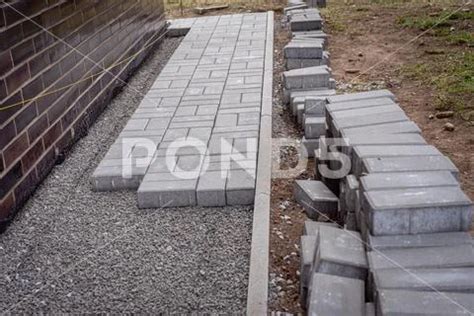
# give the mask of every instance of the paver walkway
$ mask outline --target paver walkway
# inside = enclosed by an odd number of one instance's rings
[[[98,190],[138,189],[138,203],[141,208],[202,205],[215,206],[252,204],[254,200],[258,142],[264,80],[273,80],[264,75],[265,67],[273,67],[264,58],[266,50],[273,50],[267,29],[269,14],[259,13],[210,17],[188,20],[181,23],[190,26],[190,30],[118,138],[94,173],[93,178],[94,187]]]

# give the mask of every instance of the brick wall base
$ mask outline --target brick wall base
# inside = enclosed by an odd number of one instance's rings
[[[163,0],[56,0],[30,1],[22,0],[0,4],[0,103],[0,155],[0,230],[4,229],[59,160],[63,158],[75,142],[86,134],[89,128],[128,78],[160,42],[165,26]],[[103,70],[117,64],[107,72]]]

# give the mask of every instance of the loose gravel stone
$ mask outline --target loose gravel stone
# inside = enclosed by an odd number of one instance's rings
[[[252,212],[250,208],[209,208],[155,209],[141,210],[137,209],[136,192],[94,192],[89,180],[93,171],[106,153],[179,43],[180,39],[166,39],[162,45],[134,76],[127,87],[111,103],[86,136],[76,144],[65,161],[54,169],[0,239],[0,311],[7,313],[185,313],[195,312],[206,313],[241,312],[245,310],[251,234]]]

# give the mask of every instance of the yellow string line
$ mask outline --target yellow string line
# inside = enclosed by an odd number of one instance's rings
[[[99,72],[90,76],[81,79],[75,82],[55,90],[49,91],[45,93],[41,93],[34,97],[26,100],[15,103],[2,107],[0,107],[0,111],[4,111],[12,108],[17,106],[21,106],[49,95],[69,88],[80,83],[88,80],[92,78],[96,77],[105,72],[109,72],[112,69],[122,64],[127,62],[129,60],[134,58],[143,52],[144,50],[153,45],[159,40],[165,36],[169,31],[167,30],[160,36],[149,44],[145,46],[136,53],[126,58],[119,62],[115,63]]]

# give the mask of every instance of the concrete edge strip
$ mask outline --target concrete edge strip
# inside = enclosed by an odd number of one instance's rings
[[[267,315],[268,295],[269,261],[270,215],[271,178],[272,166],[272,122],[273,78],[273,54],[274,32],[274,14],[271,10],[268,14],[267,32],[265,54],[264,80],[263,87],[261,119],[260,125],[259,146],[254,210],[253,221],[250,263],[247,302],[247,315]]]

